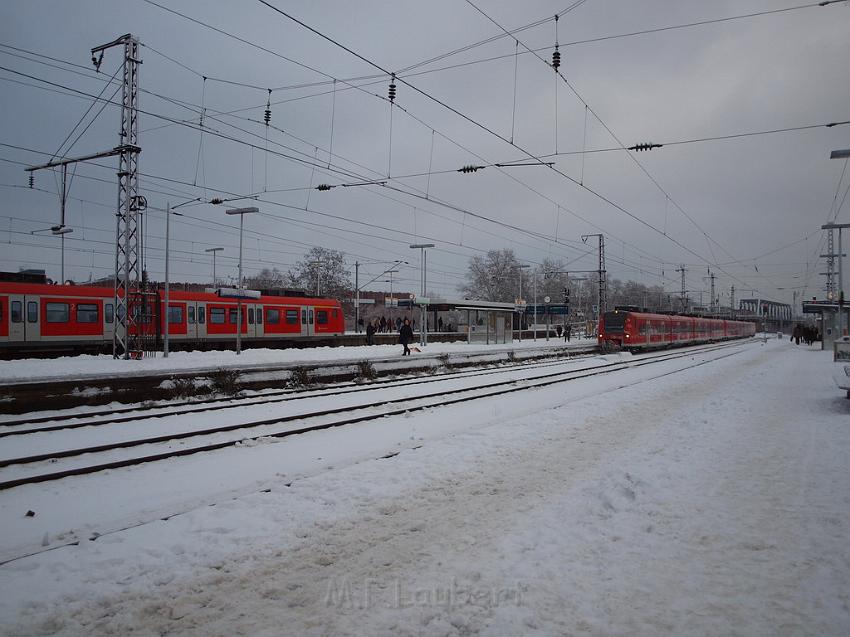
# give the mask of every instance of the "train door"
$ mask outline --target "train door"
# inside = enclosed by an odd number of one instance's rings
[[[264,325],[263,306],[260,304],[256,304],[253,306],[254,312],[254,335],[259,338],[264,336]]]
[[[104,299],[103,308],[103,339],[104,343],[111,343],[113,339],[115,327],[115,310],[114,299]]]
[[[40,304],[37,297],[26,297],[25,314],[25,332],[27,342],[37,341],[41,340],[40,308]]]
[[[207,304],[199,301],[196,305],[196,314],[195,334],[198,339],[207,339]]]
[[[254,304],[245,304],[243,307],[243,321],[245,321],[247,327],[243,331],[244,337],[251,339],[256,336],[256,310]]]
[[[10,295],[8,307],[9,309],[9,342],[22,342],[26,340],[26,325],[24,321],[24,315],[25,297],[22,295]]]
[[[311,307],[301,307],[301,336],[311,336],[315,334],[314,317],[314,309]]]
[[[191,341],[197,339],[197,303],[192,301],[187,301],[186,306],[186,315],[187,329],[186,336],[187,340]]]

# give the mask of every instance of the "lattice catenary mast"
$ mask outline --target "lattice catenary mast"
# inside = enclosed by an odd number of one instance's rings
[[[146,207],[145,199],[138,194],[138,156],[141,150],[138,144],[138,124],[139,64],[139,40],[129,33],[113,41],[91,49],[92,61],[99,72],[105,50],[115,46],[123,46],[124,50],[120,139],[119,169],[118,173],[119,183],[117,213],[115,265],[115,327],[113,339],[113,357],[130,358],[131,353],[139,350],[139,332],[136,328],[138,317],[132,306],[132,296],[140,291],[141,274],[140,227],[139,212]]]

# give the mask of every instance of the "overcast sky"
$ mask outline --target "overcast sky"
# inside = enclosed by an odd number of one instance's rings
[[[581,242],[581,234],[605,233],[609,277],[680,289],[676,268],[685,263],[689,291],[707,290],[709,268],[726,304],[729,290],[790,302],[794,291],[823,298],[822,225],[832,218],[850,183],[844,160],[829,160],[830,150],[850,147],[850,125],[673,145],[701,138],[850,121],[850,7],[844,2],[606,40],[608,36],[802,6],[791,0],[587,0],[560,18],[557,30],[565,82],[525,47],[549,62],[556,35],[554,16],[574,3],[545,1],[289,2],[270,0],[274,5],[376,64],[377,68],[256,1],[155,0],[209,28],[142,0],[7,0],[0,5],[0,243],[0,270],[39,267],[59,278],[59,239],[41,232],[60,220],[56,175],[40,171],[30,191],[23,166],[48,161],[94,100],[56,85],[109,99],[117,87],[105,85],[122,60],[120,48],[107,50],[99,76],[91,70],[90,49],[130,32],[141,40],[140,184],[148,203],[145,262],[153,280],[164,276],[165,203],[255,194],[261,214],[245,217],[245,273],[266,267],[291,268],[312,245],[343,250],[349,262],[362,261],[361,282],[377,276],[395,259],[404,260],[395,287],[419,292],[419,253],[409,243],[436,243],[428,258],[429,293],[456,296],[470,256],[508,247],[532,266],[546,257],[561,258],[573,270],[596,269],[596,251]],[[67,212],[66,277],[82,282],[114,271],[116,157],[76,166]],[[172,220],[172,279],[203,282],[211,278],[210,247],[224,247],[217,260],[218,276],[236,276],[239,225],[219,205],[184,205]],[[62,146],[60,155],[79,156],[118,145],[119,110],[108,104],[72,147]],[[533,156],[555,164],[457,173],[460,166],[526,160]],[[425,65],[425,61],[502,33],[542,20],[541,25],[481,45]],[[389,79],[379,70],[400,72],[390,145]],[[310,186],[387,179],[387,186],[339,187],[323,193]],[[645,142],[669,144],[649,152],[597,151]],[[98,101],[70,140],[102,109]],[[272,128],[261,121],[270,96]],[[836,220],[848,223],[850,206],[846,201]],[[197,129],[203,107],[205,135]]]

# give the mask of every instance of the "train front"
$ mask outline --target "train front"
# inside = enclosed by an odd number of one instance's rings
[[[600,321],[598,332],[598,342],[600,346],[616,346],[616,348],[622,348],[624,344],[628,345],[628,341],[630,337],[631,320],[628,312],[616,309],[604,313]]]

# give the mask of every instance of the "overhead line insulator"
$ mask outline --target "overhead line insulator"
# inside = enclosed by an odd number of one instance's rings
[[[391,78],[391,82],[388,89],[388,100],[393,104],[396,97],[396,87],[395,80],[396,78],[395,73],[392,73]]]
[[[267,105],[264,114],[264,122],[267,127],[270,125],[271,117],[270,103],[271,89],[268,89],[269,95],[267,102]]]
[[[557,73],[560,67],[561,59],[561,55],[558,49],[557,44],[553,53],[551,66]]]
[[[485,168],[485,166],[475,165],[466,165],[457,170],[458,172],[465,173],[472,173]]]
[[[334,187],[328,184],[318,184],[320,185],[316,186],[316,190],[321,191],[328,191]]]
[[[30,189],[34,189],[34,175],[31,171],[28,178],[28,184]]]
[[[663,147],[663,144],[647,143],[641,143],[627,148],[630,150],[638,152],[643,151],[647,151],[651,150],[655,148],[659,148]]]

